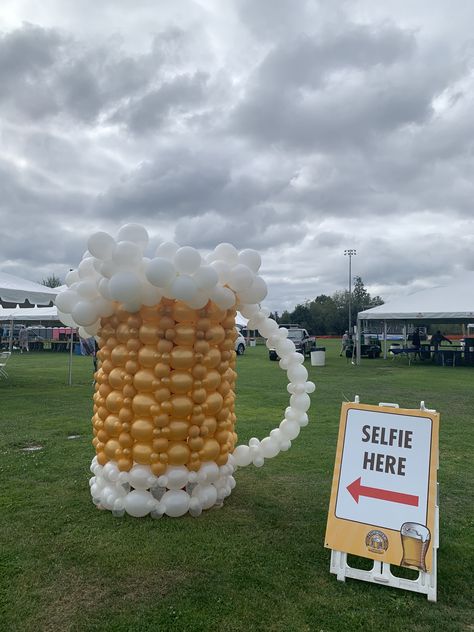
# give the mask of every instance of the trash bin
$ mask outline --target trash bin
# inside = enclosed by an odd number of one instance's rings
[[[320,348],[315,348],[311,353],[311,365],[314,366],[325,366],[325,347],[318,347]]]
[[[250,339],[249,344],[250,347],[255,347],[256,345],[256,340],[254,339]]]

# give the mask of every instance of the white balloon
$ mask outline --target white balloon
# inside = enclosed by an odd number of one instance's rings
[[[100,320],[99,319],[91,325],[83,328],[89,337],[93,337],[97,335],[100,329]]]
[[[93,277],[97,275],[96,271],[94,267],[94,261],[92,256],[87,258],[83,259],[79,265],[78,270],[78,274],[81,279],[84,279],[88,277]]]
[[[207,304],[209,300],[209,294],[202,290],[198,290],[192,299],[187,301],[188,306],[194,309],[201,309]]]
[[[109,290],[109,280],[106,278],[104,278],[99,281],[98,288],[98,290],[99,294],[106,300],[110,302],[111,298]]]
[[[216,463],[212,462],[205,462],[201,467],[198,474],[198,479],[201,481],[206,481],[212,483],[216,481],[219,477],[219,467]]]
[[[231,269],[229,276],[229,286],[236,291],[239,292],[250,288],[254,280],[254,274],[246,265],[238,264]]]
[[[114,304],[109,300],[107,300],[101,296],[100,296],[93,300],[93,304],[98,315],[105,318],[111,316],[114,312]]]
[[[229,288],[217,286],[210,292],[210,299],[215,302],[218,307],[222,309],[228,309],[234,306],[236,301],[236,297],[234,293]]]
[[[104,466],[103,471],[103,476],[112,482],[116,482],[118,479],[119,475],[119,471],[117,465],[117,464],[112,461],[108,461]]]
[[[230,277],[231,269],[230,265],[226,262],[221,260],[216,260],[211,263],[211,267],[216,271],[218,275],[218,279],[221,284],[227,283]]]
[[[291,395],[290,402],[291,407],[306,413],[310,406],[310,399],[308,394],[305,393],[301,394]]]
[[[295,364],[289,366],[287,373],[288,377],[291,382],[298,383],[303,383],[307,381],[308,375],[307,369],[301,364]]]
[[[168,286],[176,276],[176,270],[172,262],[162,257],[157,257],[152,259],[146,268],[145,273],[146,277],[151,284],[159,288],[163,288]]]
[[[264,458],[273,458],[278,454],[280,450],[278,442],[271,437],[265,437],[261,442],[261,452]]]
[[[95,257],[102,260],[106,260],[111,259],[116,245],[115,241],[112,236],[105,232],[99,231],[90,236],[87,243],[89,252]]]
[[[255,315],[259,310],[258,304],[240,304],[239,307],[239,311],[243,317],[248,319]]]
[[[245,445],[240,445],[235,448],[233,453],[233,457],[236,465],[242,467],[248,466],[252,460],[249,446]]]
[[[187,468],[183,466],[170,466],[167,471],[167,482],[166,487],[171,490],[180,490],[185,486],[188,481],[189,472]]]
[[[253,281],[251,286],[247,289],[240,293],[240,301],[247,303],[259,303],[266,297],[267,293],[267,287],[265,281],[260,277],[256,276]]]
[[[199,267],[201,263],[201,255],[195,248],[188,246],[184,246],[177,250],[174,256],[174,264],[177,270],[180,272],[188,274],[193,274]]]
[[[128,514],[137,517],[144,517],[149,513],[154,504],[154,498],[150,492],[142,490],[134,490],[129,492],[125,498],[124,503],[125,509]]]
[[[135,243],[131,241],[121,241],[118,242],[112,258],[113,262],[119,266],[123,266],[136,267],[141,262],[142,254],[140,247]]]
[[[73,320],[70,314],[68,314],[64,313],[59,310],[57,310],[58,317],[61,322],[68,327],[72,327],[75,328],[77,327],[77,323]]]
[[[169,260],[173,259],[176,252],[179,249],[179,245],[174,242],[164,242],[157,247],[156,253],[156,257],[165,258]]]
[[[257,273],[261,265],[261,259],[260,255],[256,250],[250,249],[245,249],[240,252],[238,256],[238,261],[249,268],[255,273]]]
[[[297,420],[300,426],[303,427],[307,426],[309,422],[309,419],[307,414],[305,412],[302,417],[301,417]]]
[[[150,488],[157,480],[155,476],[153,476],[148,466],[143,465],[135,464],[129,472],[128,481],[130,485],[134,488],[138,490],[146,490]]]
[[[75,322],[79,325],[86,326],[92,325],[97,319],[97,314],[92,303],[89,301],[79,301],[74,307],[72,311],[72,317]]]
[[[194,489],[192,493],[192,497],[198,497],[201,503],[203,509],[209,509],[216,503],[217,497],[217,490],[215,486],[211,484],[198,484]]]
[[[141,306],[141,304],[140,300],[138,300],[134,302],[125,302],[121,304],[121,306],[123,310],[131,313],[135,313],[139,311]]]
[[[62,312],[71,313],[73,308],[80,299],[78,295],[75,291],[70,290],[66,290],[61,292],[56,296],[55,303],[58,309]]]
[[[214,250],[213,254],[214,260],[219,260],[227,262],[228,264],[235,265],[238,260],[238,252],[236,248],[232,244],[228,243],[220,243]]]
[[[304,355],[298,352],[293,352],[287,356],[288,365],[295,364],[302,364],[304,361]]]
[[[176,299],[181,300],[185,302],[192,301],[195,296],[197,292],[197,287],[194,281],[190,276],[182,274],[183,275],[178,276],[173,280],[168,289],[169,293]]]
[[[189,512],[191,516],[196,517],[197,517],[202,514],[202,506],[200,501],[198,497],[194,497],[190,499],[189,508]]]
[[[314,383],[310,381],[307,381],[305,384],[305,392],[309,394],[314,392],[316,387]]]
[[[198,288],[202,290],[209,290],[215,287],[219,279],[216,269],[211,266],[202,266],[194,273],[193,278]]]
[[[162,297],[162,293],[153,285],[147,281],[143,280],[141,290],[141,304],[151,307],[159,303]]]
[[[260,333],[265,337],[267,338],[270,336],[275,334],[278,330],[278,325],[274,320],[270,319],[266,319],[258,328]]]
[[[118,270],[118,266],[111,260],[107,261],[106,261],[101,265],[100,272],[105,279],[110,279],[117,271]]]
[[[295,351],[295,345],[291,340],[287,339],[281,339],[276,343],[275,347],[279,356],[281,357],[289,355]]]
[[[137,274],[130,271],[121,271],[123,272],[118,272],[110,279],[109,286],[109,291],[111,296],[114,300],[126,303],[133,303],[138,302],[140,298],[141,283]]]
[[[161,503],[164,506],[166,514],[171,517],[179,517],[183,515],[188,511],[190,500],[189,494],[183,490],[170,490],[165,493],[162,498]]]
[[[138,245],[142,250],[145,249],[148,243],[149,239],[148,233],[144,227],[140,225],[131,223],[123,226],[119,229],[117,237],[117,241],[127,241],[132,242]]]
[[[253,463],[255,467],[262,467],[264,464],[264,457],[260,455],[256,456],[255,456],[253,460]]]
[[[295,421],[284,419],[280,424],[279,428],[282,434],[286,439],[293,440],[299,435],[300,431],[300,425]]]
[[[80,278],[77,271],[75,270],[70,270],[66,275],[65,280],[65,284],[69,287],[74,283],[78,282]]]
[[[83,298],[88,299],[92,299],[96,297],[98,292],[97,285],[94,280],[87,279],[81,281],[77,284],[76,289],[77,293]]]

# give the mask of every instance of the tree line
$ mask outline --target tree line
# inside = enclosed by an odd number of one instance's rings
[[[297,324],[306,329],[312,334],[325,335],[341,335],[348,327],[349,301],[349,291],[336,291],[332,296],[320,295],[313,300],[298,305],[291,311],[285,310],[280,316],[277,311],[271,316],[281,324]],[[365,287],[361,277],[357,275],[354,279],[354,285],[351,297],[352,324],[356,323],[357,313],[384,303],[383,299],[378,295],[372,297]]]

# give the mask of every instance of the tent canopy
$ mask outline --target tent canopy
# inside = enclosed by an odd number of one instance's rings
[[[34,305],[49,305],[55,298],[58,292],[58,288],[50,288],[34,282],[32,282],[0,271],[0,302],[19,304],[27,301]]]
[[[377,307],[358,313],[358,320],[398,320],[446,323],[450,322],[469,323],[474,321],[474,294],[471,290],[474,286],[474,274],[470,274],[459,280],[448,285],[444,285],[419,291],[409,295],[400,297]]]
[[[33,321],[37,322],[50,321],[59,321],[56,306],[50,307],[19,308],[1,309],[0,307],[0,321]]]

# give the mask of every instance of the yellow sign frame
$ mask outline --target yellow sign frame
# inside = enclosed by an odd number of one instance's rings
[[[436,510],[439,437],[439,413],[425,410],[396,408],[392,406],[380,406],[355,403],[342,403],[339,429],[325,541],[325,547],[335,550],[375,560],[379,562],[412,568],[419,571],[430,572],[433,566],[433,552],[437,538],[436,530]],[[400,530],[391,529],[370,522],[361,522],[336,516],[336,503],[339,490],[347,421],[350,410],[384,413],[428,419],[431,423],[431,438],[430,445],[426,523],[423,527],[427,528],[431,534],[429,545],[421,547],[419,552],[420,562],[410,551],[413,547],[409,538],[405,538],[405,554]],[[400,512],[403,512],[403,505],[400,505]]]

